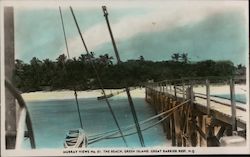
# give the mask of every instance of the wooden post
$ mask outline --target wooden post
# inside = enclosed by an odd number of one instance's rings
[[[175,112],[174,110],[174,117],[175,129],[175,133],[177,145],[179,147],[183,146],[182,145],[182,139],[181,135],[180,120],[180,113],[177,109]],[[176,103],[178,102],[174,101],[173,103],[173,107],[174,106],[178,105]]]
[[[196,128],[196,119],[194,101],[193,83],[192,81],[191,83],[189,91],[190,89],[189,93],[190,92],[189,96],[190,94],[190,98],[191,102],[190,100],[191,118],[191,128],[190,126],[191,131],[190,129],[191,144],[193,147],[197,145],[197,132],[195,128]]]
[[[183,80],[182,86],[183,98],[183,102],[185,99],[185,84]]]
[[[162,89],[162,93],[164,93],[164,82],[161,83]]]
[[[232,79],[230,79],[230,91],[231,105],[232,119],[232,129],[233,133],[235,131],[237,131],[236,116],[236,110],[235,95],[234,80]]]
[[[185,148],[186,147],[186,143],[187,143],[185,135],[186,135],[187,131],[187,121],[188,117],[187,117],[189,113],[187,112],[189,112],[188,109],[188,104],[186,104],[182,107],[181,118],[181,128],[182,134],[181,132],[182,138],[181,136],[182,140],[182,144]]]
[[[202,124],[203,126],[202,119],[202,115],[198,115],[198,124],[202,131]],[[199,133],[199,145],[201,148],[202,144],[202,137]]]
[[[163,84],[159,83],[160,92],[162,92],[162,85]]]
[[[174,114],[172,114],[171,117],[171,128],[172,142],[172,146],[176,146],[176,140],[175,129],[175,125]],[[172,100],[171,103],[171,108],[174,107],[174,104]]]
[[[199,115],[199,126],[204,134],[207,135],[208,130],[207,121],[206,122],[207,118],[207,115]],[[200,146],[202,147],[207,146],[207,139],[201,136],[200,137]]]
[[[209,80],[206,80],[206,92],[207,106],[207,115],[210,115],[210,91]]]
[[[174,83],[174,95],[176,101],[177,99],[177,94],[176,89],[176,85]]]
[[[166,91],[168,94],[168,83],[166,81]]]
[[[13,72],[15,64],[14,55],[14,27],[14,11],[13,7],[4,7],[4,42],[5,50],[4,48],[5,60],[5,77],[11,81],[13,76]],[[6,136],[6,148],[9,149],[13,149],[15,148],[16,138],[16,127],[17,129],[16,120],[16,110],[15,99],[7,89],[5,89],[5,117],[5,127],[6,133],[12,133],[11,134],[7,134],[11,136]]]
[[[230,125],[226,127],[225,134],[228,136],[232,136],[233,134],[233,130],[231,125]]]
[[[170,117],[168,117],[165,121],[166,133],[168,141],[169,140],[171,139],[171,135],[170,124]],[[167,97],[166,104],[166,108],[167,110],[171,108],[170,105],[170,99],[171,98]]]

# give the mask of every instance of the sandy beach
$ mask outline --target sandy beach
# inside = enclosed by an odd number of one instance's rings
[[[211,95],[224,94],[230,94],[230,86],[228,85],[211,85],[210,88],[210,93]],[[240,84],[242,85],[240,85],[236,84],[235,87],[235,93],[240,94],[246,94],[247,90],[247,86],[245,85]],[[205,94],[206,92],[206,87],[204,86],[194,86],[194,92],[201,93]]]
[[[22,96],[23,97],[25,101],[38,101],[55,100],[75,99],[74,93],[74,91],[70,90],[61,90],[59,91],[42,91],[26,93],[23,93]],[[102,96],[102,91],[98,89],[99,90],[92,90],[82,91],[78,91],[77,94],[78,98],[96,98],[100,96]],[[145,88],[137,88],[139,89],[131,90],[131,96],[135,98],[144,98],[145,96]],[[114,93],[124,90],[122,89],[105,89],[106,94]],[[126,96],[126,92],[123,92],[116,96],[120,97],[124,97]]]
[[[38,101],[55,100],[59,100],[70,99],[74,98],[74,91],[70,90],[61,90],[59,91],[40,91],[36,92],[24,93],[22,95],[25,101]],[[100,89],[96,90],[79,91],[77,92],[78,98],[97,98],[97,97],[102,95],[102,93]],[[211,85],[213,86],[210,86],[210,93],[211,95],[222,94],[230,94],[230,89],[228,85],[215,86]],[[135,98],[145,98],[145,88],[138,88],[134,90],[131,90],[131,96]],[[248,91],[246,85],[235,85],[235,93],[240,94],[244,94]],[[205,86],[195,86],[194,88],[194,92],[206,94],[206,90]],[[122,89],[105,89],[106,94],[114,93],[124,90]],[[115,96],[117,97],[126,97],[126,92],[123,92],[117,95]]]

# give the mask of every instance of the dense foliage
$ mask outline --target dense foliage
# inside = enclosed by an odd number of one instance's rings
[[[17,88],[24,92],[43,90],[71,89],[75,88],[79,90],[96,89],[100,87],[96,78],[93,67],[94,64],[103,84],[104,88],[120,88],[124,87],[124,79],[129,86],[135,86],[140,84],[149,80],[159,81],[159,80],[180,78],[185,77],[223,76],[232,76],[237,69],[231,61],[218,61],[208,60],[196,62],[190,62],[188,59],[187,54],[172,54],[172,60],[166,61],[150,61],[144,60],[144,56],[140,56],[137,60],[129,60],[118,65],[113,63],[113,58],[106,54],[95,58],[93,52],[89,55],[82,55],[78,58],[68,59],[64,54],[59,56],[55,62],[48,59],[42,61],[34,57],[29,64],[27,64],[20,60],[16,60],[14,80]],[[241,68],[244,67],[240,65]]]

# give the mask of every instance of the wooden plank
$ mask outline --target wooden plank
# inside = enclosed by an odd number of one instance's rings
[[[213,119],[217,119],[228,124],[231,124],[232,119],[230,115],[227,115],[219,111],[212,109],[211,111],[211,115],[215,118]],[[201,105],[201,104],[196,103],[196,108],[199,112],[206,113],[207,111],[207,110],[206,106]],[[246,123],[237,119],[237,126],[243,129],[246,129]]]
[[[199,138],[200,142],[200,146],[202,147],[203,146],[207,146],[207,140],[206,142],[207,135],[206,137],[207,131],[206,121],[207,115],[200,115],[198,116],[199,122],[199,126],[201,130],[201,132],[199,132],[200,134],[200,140]],[[201,133],[202,132],[202,135]]]
[[[196,123],[195,128],[199,133],[203,139],[206,139],[208,137],[206,135],[200,127],[199,127]]]
[[[226,129],[226,127],[222,125],[216,136],[219,141],[220,139],[223,135]]]

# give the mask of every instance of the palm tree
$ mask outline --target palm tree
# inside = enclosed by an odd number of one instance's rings
[[[107,65],[114,64],[112,63],[113,57],[112,56],[108,56],[110,55],[106,53],[107,54],[101,55],[100,55],[98,60],[99,62],[99,63]]]
[[[15,62],[15,69],[18,71],[22,71],[25,64],[24,63],[22,60],[16,59]]]
[[[61,65],[61,64],[65,64],[67,57],[66,58],[65,54],[61,54],[56,60],[57,60],[57,63]]]
[[[41,66],[42,64],[42,60],[41,62],[38,58],[34,57],[30,60],[31,67],[32,66]]]
[[[44,74],[42,68],[42,63],[43,65],[42,60],[41,62],[38,58],[34,57],[30,60],[30,68],[29,70],[30,76],[29,80],[31,85],[31,89],[34,90],[38,90],[40,86],[41,80],[42,75]]]
[[[180,57],[181,57],[179,53],[175,53],[171,56],[172,60],[173,60],[177,62],[179,61]]]
[[[86,60],[86,55],[85,54],[81,54],[78,59],[80,61],[85,63],[87,59]]]
[[[81,54],[79,58],[78,57],[79,61],[80,61],[84,63],[88,63],[92,60],[93,62],[95,60],[94,53],[95,52],[91,52],[88,54]]]
[[[182,61],[185,63],[187,63],[189,61],[188,58],[188,53],[182,53],[181,56]]]
[[[237,69],[242,69],[243,68],[242,64],[238,64],[237,67]]]
[[[44,72],[43,74],[43,78],[40,78],[43,80],[42,84],[45,85],[51,85],[52,81],[55,71],[54,72],[55,68],[54,70],[55,67],[54,62],[48,59],[47,59],[43,60],[43,62],[42,67]]]
[[[144,57],[141,55],[139,58],[140,61],[145,61]]]
[[[105,55],[104,53],[104,55],[106,59],[106,64],[111,65],[109,64],[113,64],[112,59],[113,61],[113,57],[112,56],[108,56],[110,55],[106,53]]]

